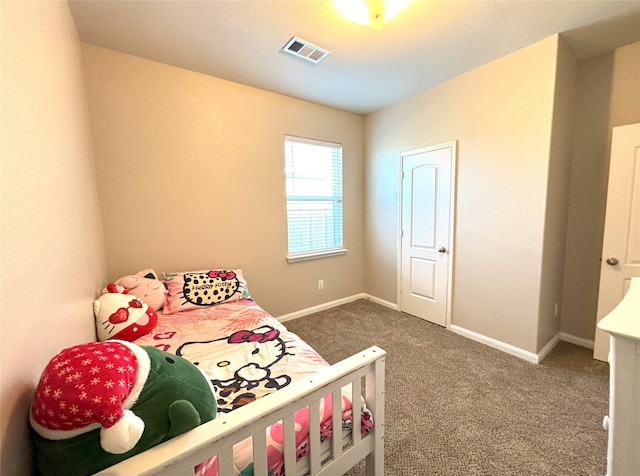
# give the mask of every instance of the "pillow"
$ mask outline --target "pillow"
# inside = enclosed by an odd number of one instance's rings
[[[94,301],[93,305],[98,341],[113,339],[132,341],[150,332],[156,326],[158,317],[155,311],[146,303],[131,294],[107,292]],[[107,287],[113,289],[111,282]]]
[[[167,300],[162,314],[170,314],[180,311],[199,308],[244,299],[251,299],[245,280],[240,269],[215,269],[183,272],[164,273],[165,283],[168,290]]]

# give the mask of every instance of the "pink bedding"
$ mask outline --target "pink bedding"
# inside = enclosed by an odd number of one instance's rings
[[[218,401],[218,412],[229,412],[286,386],[329,365],[316,351],[250,299],[236,301],[165,315],[159,314],[158,324],[152,332],[134,341],[140,345],[151,345],[168,352],[183,356],[200,367],[211,378]],[[282,442],[283,438],[281,424],[276,424],[267,430],[267,460],[270,471],[276,475],[283,474]],[[237,474],[252,474],[252,441],[248,439],[234,446],[234,463]],[[299,457],[304,455],[309,432],[308,411],[303,409],[296,414],[296,441]],[[329,396],[320,402],[321,439],[331,436],[331,400]],[[351,405],[349,391],[343,388],[343,429],[351,426]],[[197,473],[204,476],[217,476],[217,463],[215,457],[198,465]],[[371,429],[372,421],[369,411],[364,407],[361,417],[363,434]]]

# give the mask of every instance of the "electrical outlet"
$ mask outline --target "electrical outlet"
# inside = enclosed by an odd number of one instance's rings
[[[319,280],[318,283],[318,289],[321,290],[324,288],[324,280]]]
[[[557,317],[559,316],[560,308],[560,303],[558,302],[555,303],[554,313],[555,317]]]

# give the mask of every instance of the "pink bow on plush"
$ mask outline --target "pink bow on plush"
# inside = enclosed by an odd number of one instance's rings
[[[244,330],[238,331],[229,336],[228,341],[230,343],[236,343],[255,342],[262,343],[276,339],[279,335],[279,331],[275,329],[272,329],[268,331],[263,333],[256,333],[252,331]]]
[[[129,294],[129,292],[127,288],[119,284],[113,283],[115,282],[111,282],[102,290],[101,294],[111,293],[128,294]]]

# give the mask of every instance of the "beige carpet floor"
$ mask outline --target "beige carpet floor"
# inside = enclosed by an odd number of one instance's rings
[[[389,476],[426,475],[604,475],[606,471],[606,448],[607,434],[602,427],[602,420],[608,409],[608,364],[592,359],[591,350],[561,341],[540,364],[536,365],[458,335],[422,320],[366,300],[357,301],[287,322],[286,326],[312,345],[331,364],[374,344],[387,351],[386,368],[386,401],[385,474]],[[364,475],[363,463],[348,472],[350,476]]]

